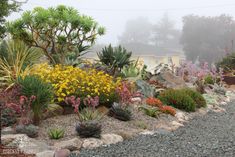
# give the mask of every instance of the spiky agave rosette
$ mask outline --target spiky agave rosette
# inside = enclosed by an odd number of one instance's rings
[[[131,112],[127,107],[123,107],[117,103],[114,103],[112,107],[110,109],[108,115],[122,121],[129,121],[131,118]]]
[[[91,121],[83,121],[78,123],[76,127],[76,130],[79,136],[83,138],[93,137],[98,138],[100,138],[101,132],[101,124],[97,121],[93,120]]]

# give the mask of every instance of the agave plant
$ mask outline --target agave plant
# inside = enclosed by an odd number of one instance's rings
[[[118,71],[120,72],[123,67],[127,65],[130,65],[131,61],[130,59],[132,54],[132,52],[126,52],[128,51],[124,48],[120,46],[112,48],[111,43],[108,47],[104,47],[101,52],[99,52],[97,53],[98,57],[102,63],[110,67],[114,74]]]
[[[118,104],[115,103],[111,108],[109,111],[108,115],[122,121],[127,121],[131,120],[131,111],[126,107],[122,107]]]
[[[84,138],[93,137],[100,138],[101,132],[101,124],[100,124],[96,121],[87,121],[85,122],[81,122],[77,124],[76,129],[77,132],[80,137]]]
[[[140,75],[140,71],[137,67],[138,60],[134,63],[132,63],[128,66],[124,66],[122,70],[121,71],[122,75],[127,78],[130,77],[136,77]]]
[[[27,46],[21,41],[11,40],[12,41],[2,42],[0,52],[0,86],[4,86],[11,87],[19,76],[24,76],[29,73],[30,69],[31,69],[33,64],[39,61],[40,57],[42,56],[42,52],[37,48],[30,48]]]
[[[158,109],[154,108],[146,107],[142,106],[138,108],[140,109],[139,110],[145,111],[144,112],[145,114],[151,117],[158,117],[159,113],[160,113]]]
[[[51,128],[50,130],[49,128],[48,134],[51,139],[59,139],[63,137],[65,132],[65,130],[60,128]]]
[[[79,116],[80,122],[77,124],[76,129],[77,132],[80,137],[94,137],[99,138],[101,133],[101,123],[100,125],[99,121],[102,117],[102,116],[98,111],[93,108],[89,107],[85,108],[79,113]]]
[[[85,108],[79,113],[79,117],[80,121],[84,122],[85,121],[99,120],[103,117],[102,116],[99,112],[98,110],[95,110],[89,107],[86,108]]]

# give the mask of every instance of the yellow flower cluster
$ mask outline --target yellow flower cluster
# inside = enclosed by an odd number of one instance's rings
[[[75,95],[80,97],[95,96],[99,96],[102,101],[103,99],[103,103],[108,102],[111,96],[115,96],[115,92],[116,88],[120,85],[121,81],[119,78],[115,80],[113,77],[101,71],[98,71],[94,69],[90,69],[82,70],[82,69],[71,66],[60,65],[56,65],[53,67],[45,63],[46,64],[39,64],[34,67],[31,74],[35,74],[39,76],[45,81],[51,83],[55,90],[55,94],[59,102],[64,101],[65,97],[71,95]]]

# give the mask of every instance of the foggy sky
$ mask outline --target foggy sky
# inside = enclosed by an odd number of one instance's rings
[[[91,16],[97,21],[100,25],[105,26],[107,31],[105,35],[98,40],[98,43],[110,43],[117,44],[117,36],[122,34],[127,20],[139,17],[146,17],[153,23],[157,23],[164,13],[168,13],[169,17],[174,21],[177,27],[181,29],[182,25],[182,16],[190,14],[202,15],[209,16],[214,16],[222,14],[227,14],[235,17],[235,0],[30,0],[22,6],[22,10],[31,10],[35,7],[39,6],[43,7],[47,7],[56,6],[60,4],[71,6],[77,9],[80,13]],[[12,20],[18,18],[22,12],[18,13],[14,13],[7,19]]]

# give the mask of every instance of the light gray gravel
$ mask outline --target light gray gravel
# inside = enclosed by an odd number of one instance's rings
[[[80,154],[81,157],[235,157],[235,102],[229,105],[225,106],[226,112],[220,113],[209,112],[207,115],[203,116],[196,117],[184,126],[171,133],[162,131],[151,136],[142,136],[113,145],[106,147],[102,147],[95,149],[91,150],[87,150],[83,149]]]

